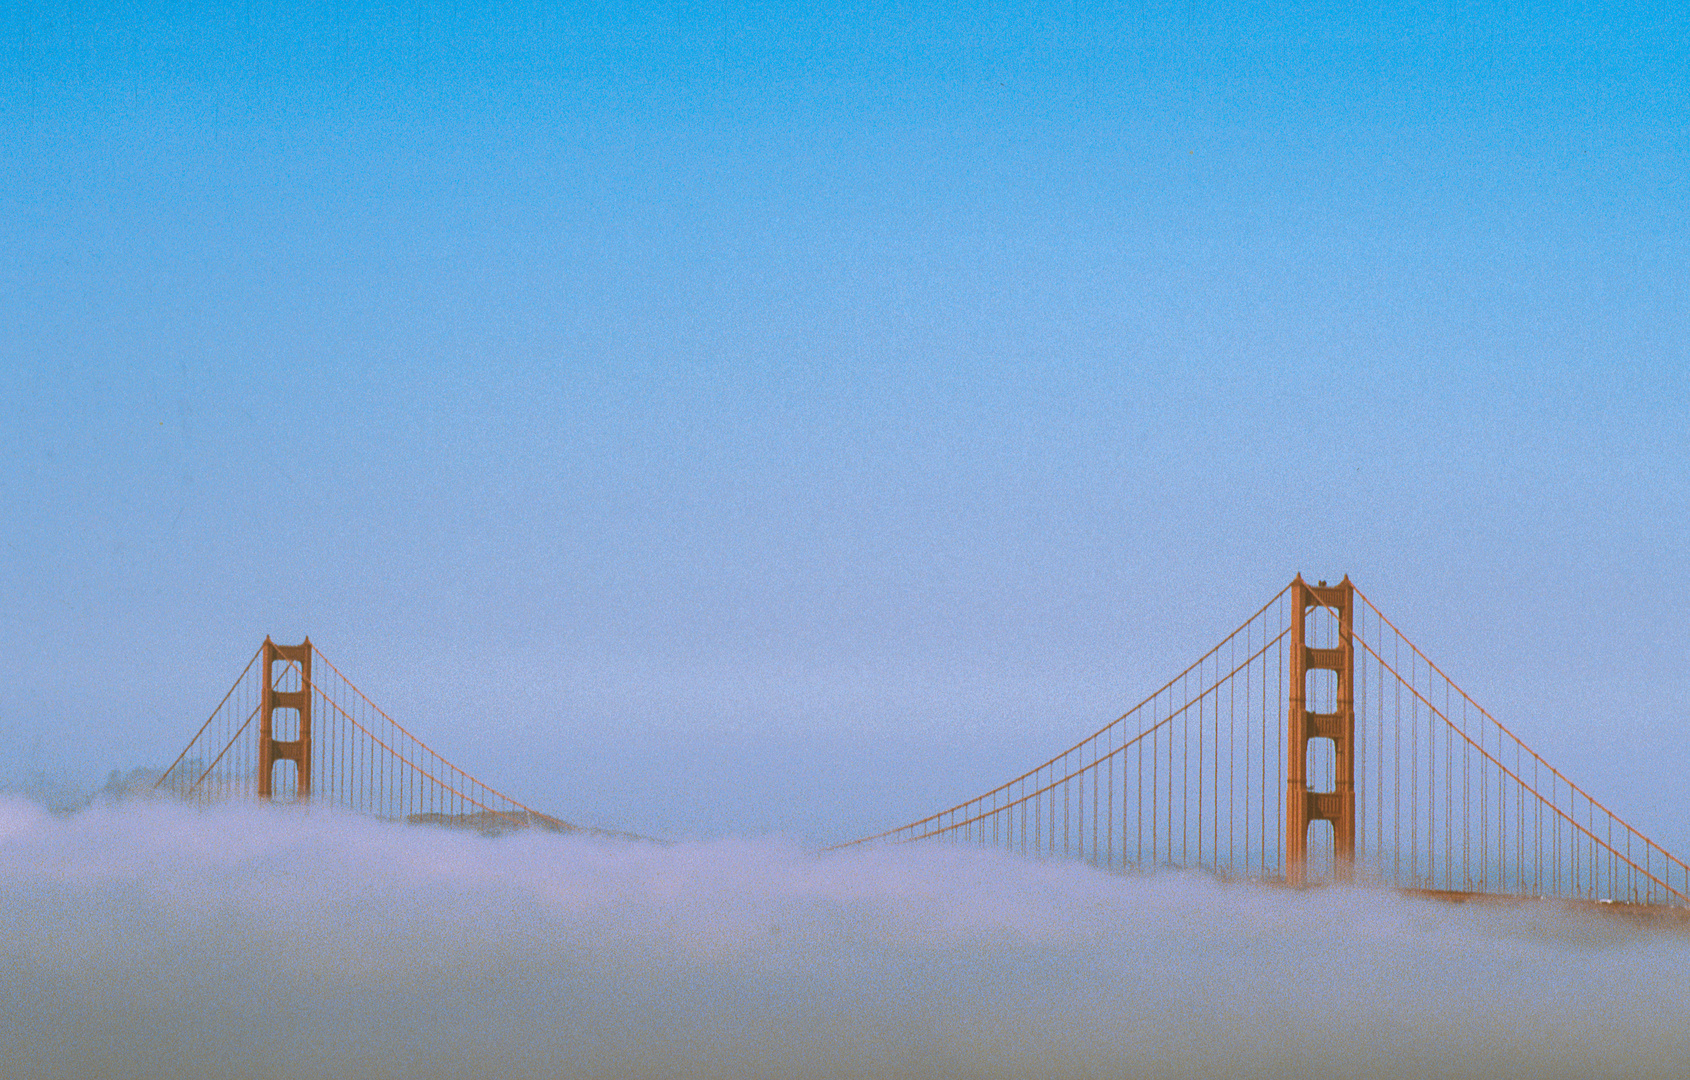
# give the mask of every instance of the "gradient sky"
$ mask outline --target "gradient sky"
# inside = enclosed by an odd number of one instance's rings
[[[0,13],[0,780],[86,791],[111,769],[170,762],[265,635],[312,639],[378,702],[453,760],[521,799],[570,819],[668,835],[775,830],[842,840],[971,796],[1114,718],[1239,623],[1294,575],[1353,579],[1496,716],[1646,831],[1683,847],[1690,820],[1690,12],[1681,3],[1313,6],[1223,4],[890,6],[242,5],[59,5],[20,1]]]

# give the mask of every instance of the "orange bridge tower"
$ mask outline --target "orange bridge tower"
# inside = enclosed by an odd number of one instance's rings
[[[311,792],[312,730],[312,695],[311,666],[313,649],[309,639],[296,646],[277,645],[267,635],[262,648],[262,677],[257,786],[257,796],[265,801],[272,798],[275,765],[281,761],[293,761],[296,768],[296,799],[308,799]],[[276,738],[276,713],[283,710],[283,726],[293,728],[293,738]],[[279,689],[278,684],[293,686],[295,666],[297,670],[297,689]],[[288,725],[286,711],[295,713],[296,723]],[[279,673],[276,665],[284,665]]]
[[[1353,611],[1354,589],[1347,576],[1337,586],[1309,585],[1298,574],[1291,587],[1292,616],[1287,727],[1287,781],[1285,809],[1285,867],[1287,884],[1302,885],[1306,875],[1310,826],[1319,820],[1331,823],[1334,876],[1340,880],[1350,880],[1355,860],[1356,816],[1354,777],[1355,745]],[[1336,673],[1335,706],[1332,712],[1310,711],[1311,697],[1326,698],[1326,694],[1310,695],[1311,674],[1327,671]],[[1336,616],[1336,639],[1323,642],[1323,648],[1309,642],[1309,614],[1321,608]],[[1320,786],[1310,783],[1309,762],[1311,743],[1317,755],[1332,762],[1330,774],[1315,777]]]

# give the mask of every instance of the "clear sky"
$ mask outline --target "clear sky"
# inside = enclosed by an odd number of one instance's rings
[[[450,758],[519,798],[570,819],[670,835],[775,830],[843,840],[974,794],[1112,719],[1236,625],[1294,574],[1354,580],[1499,718],[1651,834],[1690,841],[1690,176],[1690,16],[1682,3],[1312,6],[1226,4],[887,6],[428,4],[65,5],[18,0],[0,17],[0,780],[88,789],[113,768],[170,761],[264,637],[311,638],[376,700]]]

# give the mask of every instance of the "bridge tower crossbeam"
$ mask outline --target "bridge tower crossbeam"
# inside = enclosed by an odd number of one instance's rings
[[[260,726],[258,744],[257,797],[264,800],[272,800],[275,766],[282,761],[293,761],[296,768],[296,797],[303,801],[311,796],[312,730],[312,684],[311,673],[313,648],[308,637],[298,646],[278,645],[266,635],[262,650]],[[297,715],[297,733],[294,739],[275,739],[274,715],[277,709],[294,710]],[[277,688],[278,676],[276,664],[298,665],[298,689],[282,690]],[[285,668],[280,676],[286,678]]]
[[[1333,841],[1333,875],[1340,880],[1351,880],[1355,861],[1356,821],[1354,766],[1355,744],[1353,610],[1354,589],[1347,576],[1337,586],[1309,585],[1298,575],[1291,586],[1292,638],[1289,651],[1285,825],[1285,868],[1288,885],[1302,885],[1307,874],[1309,831],[1314,822],[1325,821],[1331,824]],[[1308,781],[1308,758],[1312,740],[1330,740],[1334,767],[1331,790],[1320,790]],[[1310,711],[1309,673],[1329,670],[1337,676],[1333,712]],[[1324,648],[1308,642],[1308,614],[1325,608],[1337,617],[1337,641]]]

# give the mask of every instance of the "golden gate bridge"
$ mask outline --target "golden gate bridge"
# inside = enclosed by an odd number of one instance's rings
[[[944,841],[1001,848],[1032,857],[1069,857],[1120,873],[1170,867],[1289,885],[1356,880],[1418,892],[1574,899],[1636,905],[1690,907],[1690,867],[1602,804],[1545,760],[1460,688],[1351,582],[1309,584],[1298,576],[1213,648],[1124,714],[1063,752],[988,791],[916,821],[846,844]],[[267,639],[156,787],[200,804],[230,798],[281,799],[337,807],[397,820],[502,828],[584,829],[536,811],[453,766],[378,707],[310,642],[285,647]]]

